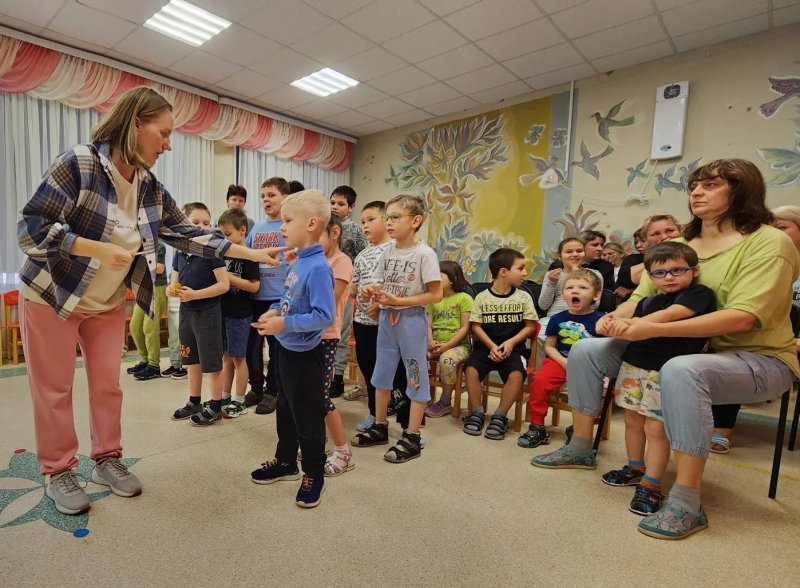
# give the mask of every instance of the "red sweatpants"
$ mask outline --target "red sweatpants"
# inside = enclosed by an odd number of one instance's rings
[[[80,343],[87,377],[90,414],[91,458],[110,457],[121,457],[121,419],[122,391],[120,385],[121,345],[125,321],[124,305],[96,315],[72,313],[66,321],[60,319],[52,307],[20,298],[21,330],[33,407],[37,452],[42,474],[53,474],[77,467],[78,440],[75,429],[72,404],[73,383],[76,367],[76,348]]]
[[[532,424],[543,425],[549,406],[548,398],[551,393],[557,391],[566,381],[566,372],[558,363],[549,358],[545,358],[539,370],[534,375],[529,384],[529,419]]]

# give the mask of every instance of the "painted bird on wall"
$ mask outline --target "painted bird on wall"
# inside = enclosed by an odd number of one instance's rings
[[[676,170],[674,165],[662,174],[656,174],[656,179],[655,188],[659,195],[661,195],[663,189],[668,188],[683,191],[684,187],[681,181],[672,180],[672,176]]]
[[[610,129],[613,127],[624,126],[629,126],[633,124],[635,120],[634,115],[621,120],[616,120],[617,115],[618,116],[625,101],[625,99],[611,108],[606,116],[601,116],[600,112],[596,112],[592,115],[598,123],[598,133],[605,141],[610,142],[609,135]]]
[[[561,184],[565,183],[565,175],[557,166],[559,159],[556,157],[551,157],[549,161],[529,154],[528,157],[530,163],[534,170],[534,174],[524,174],[519,176],[519,181],[521,185],[526,187],[538,180],[539,187],[543,189],[550,189],[556,187]]]
[[[774,100],[763,104],[759,108],[761,115],[765,117],[769,117],[775,114],[781,106],[792,98],[800,98],[800,78],[776,78],[770,77],[769,80],[772,90],[782,95]]]
[[[644,167],[648,160],[643,160],[635,165],[635,167],[629,167],[625,169],[629,172],[627,179],[627,184],[628,188],[637,178],[645,178],[647,174],[643,172]]]
[[[597,165],[598,161],[614,152],[614,148],[608,144],[602,153],[595,155],[591,155],[584,141],[581,142],[581,151],[582,159],[579,161],[574,161],[571,165],[577,166],[597,180],[600,180],[600,171]]]

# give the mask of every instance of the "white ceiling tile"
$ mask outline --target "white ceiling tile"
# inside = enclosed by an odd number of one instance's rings
[[[361,106],[382,100],[388,97],[386,94],[366,84],[360,84],[332,95],[328,99],[344,106],[355,109]]]
[[[329,101],[324,98],[306,104],[295,106],[292,111],[306,117],[310,117],[318,119],[323,119],[346,111],[347,108]]]
[[[530,0],[481,0],[481,2],[474,4],[447,16],[445,20],[472,40],[478,40],[536,19],[540,17],[541,13]]]
[[[658,19],[654,14],[641,19],[577,39],[573,42],[580,52],[588,59],[595,59],[653,43],[667,38]]]
[[[768,0],[726,0],[723,8],[717,0],[699,0],[694,3],[685,5],[662,13],[662,17],[669,32],[673,37],[697,31],[704,31],[708,28],[767,12]]]
[[[775,10],[791,6],[800,4],[800,0],[772,0],[772,4],[773,10]]]
[[[100,55],[105,55],[110,51],[107,47],[103,47],[86,41],[76,39],[74,36],[53,31],[46,28],[41,30],[39,36],[45,39],[71,47],[83,50]]]
[[[374,0],[302,0],[307,4],[311,5],[317,10],[333,18],[338,20],[369,4]]]
[[[324,122],[343,128],[350,129],[350,128],[365,124],[374,120],[373,118],[355,110],[345,110],[347,111],[335,115],[324,117]]]
[[[423,108],[428,105],[460,97],[460,93],[442,83],[437,83],[399,95],[398,98],[415,106]]]
[[[330,18],[324,15],[307,5],[295,0],[290,1],[278,0],[263,0],[261,4],[262,8],[248,15],[240,24],[283,44],[288,45],[309,37],[333,22]]]
[[[415,107],[393,97],[382,101],[360,107],[359,111],[375,118],[383,118],[409,111],[414,109]]]
[[[281,82],[273,80],[254,71],[248,69],[244,69],[216,83],[216,85],[221,88],[228,91],[237,93],[248,98],[259,96],[282,85]]]
[[[553,14],[584,3],[588,0],[537,0],[537,4],[541,10],[548,14]]]
[[[481,0],[422,0],[420,1],[439,16],[444,16],[478,2]]]
[[[280,44],[268,38],[235,23],[202,45],[203,50],[233,63],[245,66],[249,66],[261,59],[263,55],[278,51],[281,47]]]
[[[122,19],[142,24],[160,10],[166,2],[165,0],[139,0],[135,2],[128,0],[80,0],[79,4],[102,11]],[[34,4],[34,2],[22,2],[16,1],[20,4]],[[49,4],[58,4],[58,2],[49,2]]]
[[[467,96],[461,96],[461,97],[439,103],[434,105],[426,106],[426,110],[431,113],[438,116],[461,113],[462,112],[475,107],[480,104]]]
[[[415,63],[464,45],[469,41],[441,20],[436,20],[382,44],[385,48],[410,62]]]
[[[470,97],[482,104],[487,104],[502,101],[529,93],[533,90],[524,82],[518,80],[510,83],[494,87],[478,92],[470,94]]]
[[[271,78],[288,83],[296,80],[324,68],[322,64],[303,55],[289,48],[283,48],[275,52],[263,54],[260,59],[251,64],[250,68],[264,74]]]
[[[673,37],[673,42],[679,51],[686,51],[700,47],[703,47],[767,30],[769,25],[767,13],[730,23],[722,24],[718,26],[704,29],[701,34],[694,33]]]
[[[196,49],[189,45],[147,28],[139,27],[114,46],[114,51],[120,53],[155,64],[161,67],[167,67],[187,56]]]
[[[684,5],[696,2],[698,0],[654,0],[657,8],[661,12],[663,12]]]
[[[319,97],[289,85],[286,85],[257,97],[257,100],[267,105],[271,108],[279,110],[290,110],[300,105],[307,104],[317,99]]]
[[[779,27],[795,23],[800,21],[800,4],[773,11],[773,27]]]
[[[403,92],[419,88],[430,84],[436,81],[433,77],[413,66],[410,66],[400,70],[380,77],[370,81],[371,85],[391,95],[396,95]]]
[[[588,2],[553,15],[552,18],[565,35],[572,39],[593,33],[644,17],[653,13],[651,3],[640,0],[615,0],[611,2],[604,0],[589,0]]]
[[[435,15],[413,0],[377,0],[377,1],[340,20],[343,24],[372,40],[379,43],[403,34],[435,19]]]
[[[161,71],[163,67],[145,60],[133,57],[126,53],[120,53],[113,50],[106,51],[105,56],[109,58],[150,72],[157,73]]]
[[[233,22],[242,22],[250,15],[260,9],[264,4],[264,0],[189,0],[194,4],[214,14]],[[162,5],[166,4],[166,0],[161,0],[158,2]],[[117,0],[124,2],[129,0]]]
[[[42,27],[46,26],[64,4],[64,0],[30,0],[23,2],[19,0],[0,0],[0,13],[21,21]]]
[[[85,7],[75,2],[66,3],[47,27],[51,30],[101,47],[112,48],[121,39],[133,31],[136,25],[100,11]]]
[[[359,136],[370,135],[394,128],[393,124],[382,121],[371,121],[371,122],[354,127],[349,130]]]
[[[469,95],[492,87],[506,84],[516,80],[515,76],[502,66],[498,64],[494,64],[482,69],[467,73],[457,77],[447,80],[447,84],[464,94]]]
[[[446,53],[424,61],[418,64],[419,67],[435,77],[442,80],[479,69],[495,62],[476,46],[471,44],[458,48]]]
[[[42,26],[16,19],[0,13],[0,24],[7,27],[12,28],[18,31],[40,36],[41,31],[45,30]]]
[[[668,41],[662,41],[652,45],[646,46],[603,58],[592,60],[592,64],[599,72],[606,72],[657,59],[674,54],[672,47]]]
[[[478,41],[478,45],[494,58],[501,61],[529,53],[544,48],[565,42],[565,38],[553,25],[548,19],[540,19]]]
[[[291,45],[293,49],[326,65],[330,65],[362,52],[374,46],[372,42],[337,23],[334,23],[311,35]]]
[[[373,48],[335,64],[334,69],[351,77],[360,81],[369,81],[375,78],[402,68],[408,65],[406,61],[390,53],[381,47],[375,46]]]
[[[544,89],[564,83],[593,76],[597,73],[590,65],[583,63],[578,65],[573,66],[531,77],[525,80],[529,86],[538,90]]]
[[[503,62],[506,67],[521,78],[525,78],[579,64],[585,60],[569,43],[564,43]]]
[[[431,114],[422,110],[416,110],[388,117],[385,120],[397,126],[402,126],[431,118]]]
[[[223,79],[242,69],[241,67],[211,55],[199,50],[195,50],[187,56],[170,66],[169,70],[203,80],[208,84],[214,84]]]

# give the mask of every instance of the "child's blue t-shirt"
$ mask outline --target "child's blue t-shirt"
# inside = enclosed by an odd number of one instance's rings
[[[265,264],[259,264],[259,273],[260,285],[259,290],[251,296],[257,300],[279,300],[283,295],[288,266],[280,255],[281,262],[278,266],[272,267]],[[280,231],[282,220],[267,220],[257,222],[246,238],[247,246],[254,249],[259,249],[284,246],[285,242]]]
[[[597,310],[585,315],[574,315],[567,310],[557,313],[550,318],[546,330],[546,337],[556,336],[556,349],[564,358],[568,357],[571,348],[578,340],[596,337],[596,323],[605,314]]]

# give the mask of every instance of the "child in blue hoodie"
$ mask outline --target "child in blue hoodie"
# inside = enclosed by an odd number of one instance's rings
[[[319,190],[306,190],[288,196],[281,206],[281,232],[287,246],[297,248],[296,261],[290,266],[283,298],[253,324],[261,336],[274,335],[277,340],[275,361],[279,390],[276,412],[278,442],[274,458],[268,460],[250,474],[253,482],[267,484],[283,480],[296,480],[301,477],[297,464],[298,445],[302,453],[303,478],[295,500],[297,505],[308,508],[318,506],[324,485],[325,443],[325,409],[323,392],[325,375],[324,355],[321,344],[322,332],[335,321],[334,277],[319,240],[330,219],[330,204]]]

